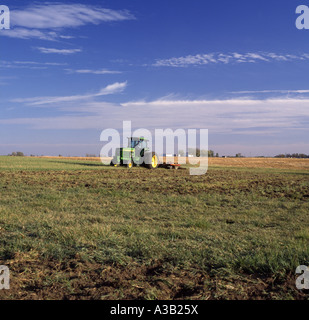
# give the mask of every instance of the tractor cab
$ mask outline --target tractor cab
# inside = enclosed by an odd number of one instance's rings
[[[132,137],[128,138],[128,147],[133,149],[137,149],[144,150],[142,149],[148,150],[148,140],[142,137],[138,138],[139,137]]]

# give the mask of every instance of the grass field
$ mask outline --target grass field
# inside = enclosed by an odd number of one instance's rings
[[[210,168],[205,176],[190,176],[186,168],[177,170],[134,168],[130,169],[105,166],[95,159],[36,158],[24,157],[0,157],[0,263],[9,266],[11,274],[11,290],[0,290],[0,299],[309,299],[309,293],[295,288],[295,269],[299,264],[309,265],[309,160],[286,159],[278,164],[278,159],[260,159],[252,160],[241,159],[242,163],[227,159],[210,160]]]

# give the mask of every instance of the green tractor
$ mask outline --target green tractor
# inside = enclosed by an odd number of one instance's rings
[[[122,166],[126,166],[130,168],[134,166],[142,166],[146,167],[150,169],[156,169],[159,165],[159,159],[156,153],[150,151],[148,144],[149,140],[148,140],[143,137],[129,137],[128,140],[128,148],[117,148],[114,156],[111,162],[111,166],[116,166],[120,165]]]

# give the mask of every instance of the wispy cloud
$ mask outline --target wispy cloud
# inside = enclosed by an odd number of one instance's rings
[[[135,19],[133,15],[126,10],[115,10],[98,7],[98,6],[78,4],[62,4],[58,3],[56,4],[47,3],[43,4],[39,4],[28,7],[22,10],[12,10],[11,17],[11,22],[13,26],[18,26],[28,28],[46,29],[59,28],[69,28],[82,26],[88,24],[99,24],[103,22],[109,22]]]
[[[138,114],[140,119],[145,119],[144,127],[156,125],[160,127],[201,128],[207,128],[212,133],[259,135],[285,133],[289,131],[295,132],[301,130],[308,131],[309,111],[309,99],[294,99],[282,98],[258,100],[256,99],[244,99],[242,96],[235,99],[209,100],[169,100],[141,101],[123,103],[122,106],[128,109],[128,114],[132,113]],[[146,119],[152,119],[148,122]]]
[[[63,63],[49,62],[45,62],[29,61],[13,61],[12,63],[19,65],[39,65],[56,66],[62,66],[67,65],[67,63]]]
[[[51,107],[56,107],[65,114],[55,117],[21,118],[0,120],[0,124],[12,124],[29,125],[36,129],[100,129],[110,127],[114,128],[121,127],[123,120],[132,119],[135,127],[142,127],[151,130],[158,128],[207,128],[211,134],[225,134],[228,138],[232,135],[258,136],[262,137],[266,135],[280,137],[288,137],[292,134],[300,137],[299,142],[307,142],[309,117],[309,99],[295,99],[281,98],[260,100],[243,98],[216,100],[166,100],[162,99],[151,101],[141,101],[125,102],[120,104],[86,100],[77,103],[75,101],[115,92],[125,87],[125,83],[116,83],[103,89],[98,93],[89,95],[65,97],[43,97],[28,99],[18,99],[17,101],[34,105],[47,104]],[[55,106],[49,104],[58,102]]]
[[[45,69],[49,66],[64,66],[68,64],[66,63],[46,62],[26,61],[7,61],[3,60],[1,61],[0,62],[0,68],[17,68],[36,69]]]
[[[236,91],[231,92],[231,93],[236,94],[246,94],[263,93],[277,93],[282,94],[297,93],[302,94],[309,93],[309,91],[308,89],[304,90],[303,89],[295,90],[282,90],[278,89],[280,90],[260,90]]]
[[[67,69],[65,70],[69,73],[87,74],[94,74],[98,75],[111,74],[120,74],[123,72],[111,70],[105,69],[92,70],[88,69],[83,69],[75,70],[71,69]]]
[[[35,29],[20,28],[16,27],[18,28],[11,28],[8,32],[2,33],[0,34],[2,35],[13,38],[25,39],[29,39],[33,38],[34,39],[47,40],[54,41],[64,39],[72,39],[73,37],[74,36],[63,35],[56,33],[58,32],[52,31],[43,31]]]
[[[115,10],[103,8],[99,6],[78,4],[44,3],[29,6],[22,9],[11,10],[11,29],[7,32],[0,33],[1,35],[14,38],[25,39],[33,39],[33,38],[52,41],[64,39],[69,39],[74,38],[70,35],[63,35],[58,32],[64,28],[71,28],[78,27],[89,24],[93,24],[97,25],[104,22],[110,22],[136,19],[128,10]]]
[[[14,99],[10,101],[12,102],[25,103],[28,105],[36,106],[37,105],[43,105],[57,103],[73,102],[74,101],[85,100],[101,96],[113,94],[121,92],[126,88],[127,84],[127,82],[123,82],[121,83],[117,82],[115,83],[107,86],[103,88],[98,92],[97,93],[81,95],[65,96],[55,96],[57,97],[51,96],[40,97],[26,98]]]
[[[196,66],[212,64],[250,63],[265,62],[283,61],[304,60],[309,60],[309,55],[307,54],[298,55],[286,54],[285,55],[273,53],[264,53],[266,52],[258,53],[233,53],[214,53],[202,54],[190,55],[182,57],[176,57],[165,59],[159,59],[152,65],[158,67],[179,67]]]
[[[65,55],[77,53],[83,51],[80,49],[59,49],[53,48],[37,47],[37,48],[41,53],[48,54],[60,54]]]

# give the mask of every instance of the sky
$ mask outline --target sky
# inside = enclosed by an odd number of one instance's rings
[[[120,130],[124,121],[132,121],[132,129],[145,128],[152,132],[156,129],[209,129],[209,148],[222,155],[271,156],[282,153],[309,153],[309,30],[296,28],[296,7],[309,4],[306,0],[170,0],[50,1],[4,0],[0,4],[8,6],[10,10],[10,29],[0,29],[0,154],[5,155],[19,150],[26,154],[45,155],[83,156],[88,153],[98,155],[103,145],[100,137],[101,131],[110,128]]]

